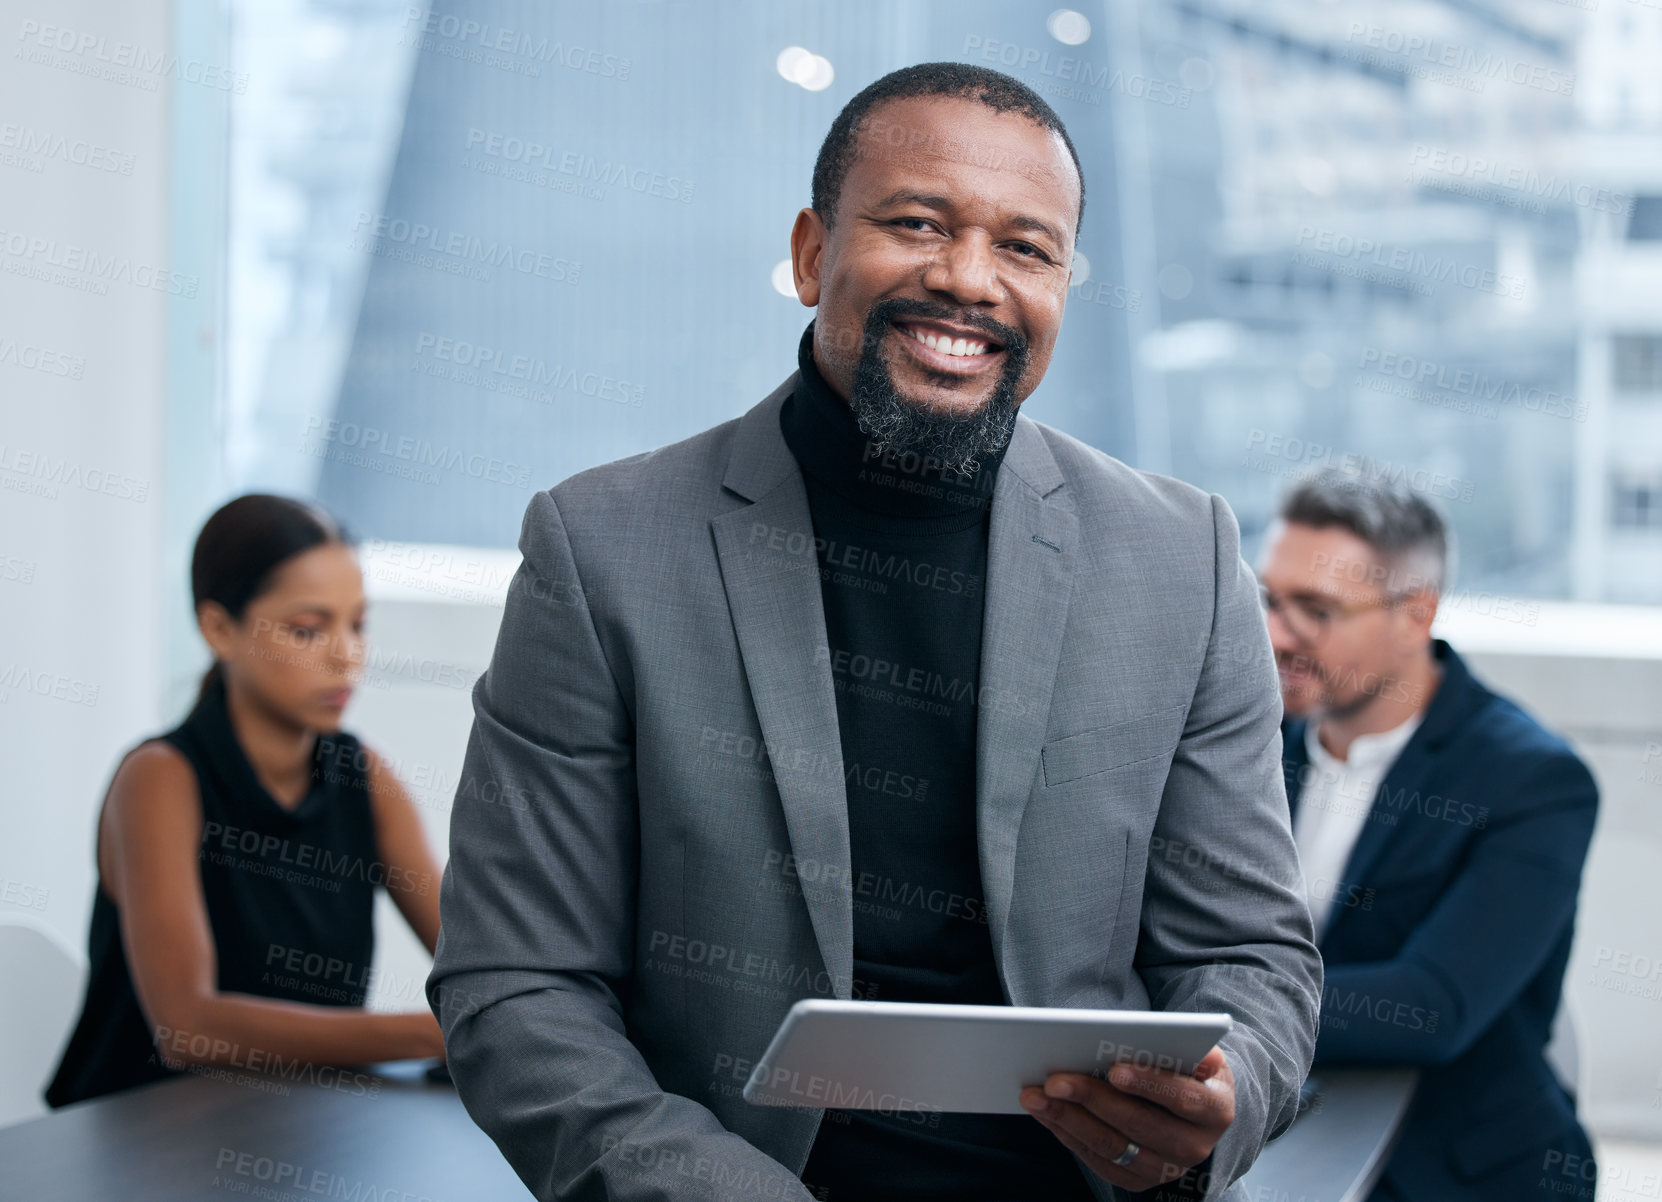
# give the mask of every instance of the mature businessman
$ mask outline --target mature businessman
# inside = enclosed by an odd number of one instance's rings
[[[1289,721],[1284,756],[1294,827],[1327,971],[1316,1062],[1408,1065],[1422,1069],[1417,1092],[1371,1202],[1504,1202],[1593,1195],[1597,1168],[1573,1100],[1544,1058],[1570,953],[1583,865],[1596,819],[1598,789],[1590,772],[1565,741],[1482,683],[1453,648],[1430,633],[1448,570],[1445,523],[1430,503],[1399,482],[1329,468],[1295,485],[1264,545],[1261,578]]]
[[[1128,467],[1015,412],[1044,376],[1062,316],[1084,196],[1076,154],[1059,119],[1039,97],[1007,75],[957,64],[924,64],[887,75],[851,100],[828,133],[790,239],[798,298],[817,312],[798,349],[799,371],[743,416],[682,442],[582,473],[533,498],[493,662],[479,683],[442,895],[443,929],[429,988],[462,1100],[539,1198],[1091,1199],[1159,1188],[1169,1196],[1223,1198],[1271,1134],[1290,1121],[1312,1050],[1321,972],[1296,874],[1280,766],[1276,678],[1253,577],[1240,559],[1236,522],[1220,498]],[[918,1111],[751,1107],[739,1092],[790,1004],[804,996],[1232,1012],[1237,1024],[1191,1077],[1154,1069],[1054,1076],[1020,1093],[1028,1114],[954,1115]],[[1182,846],[1202,847],[1239,867],[1227,880],[1185,869]]]

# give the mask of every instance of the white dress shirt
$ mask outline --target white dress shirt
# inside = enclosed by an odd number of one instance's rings
[[[1349,746],[1347,759],[1336,759],[1320,744],[1315,721],[1304,728],[1308,763],[1299,793],[1294,832],[1318,944],[1328,926],[1334,904],[1349,898],[1344,874],[1349,857],[1368,820],[1375,795],[1393,763],[1422,720],[1423,710],[1398,726],[1383,732],[1357,736]]]

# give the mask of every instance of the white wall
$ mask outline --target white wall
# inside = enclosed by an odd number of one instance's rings
[[[1566,1002],[1581,1038],[1582,1115],[1601,1136],[1662,1140],[1662,888],[1662,608],[1533,604],[1500,608],[1510,621],[1467,610],[1458,614],[1445,633],[1491,687],[1512,697],[1571,741],[1591,768],[1600,786],[1600,813],[1584,874],[1576,937],[1565,982]]]
[[[442,863],[447,858],[450,815],[472,719],[471,684],[490,662],[508,582],[519,560],[518,553],[369,542],[362,547],[369,610],[370,655],[365,677],[344,717],[344,725],[389,759],[415,800],[431,844]],[[432,961],[383,892],[378,898],[375,967],[368,1004],[373,1008],[394,1010],[426,1004],[421,988]]]
[[[93,887],[93,817],[120,751],[159,728],[161,574],[168,293],[139,285],[168,264],[170,85],[151,71],[116,81],[88,74],[106,67],[83,37],[101,38],[105,55],[123,41],[156,53],[166,50],[170,5],[163,0],[126,0],[119,5],[88,0],[0,1],[0,390],[0,766],[0,922],[37,924],[83,955]],[[67,51],[40,45],[33,34],[47,24],[70,32]],[[81,260],[89,254],[115,263],[101,294],[74,284],[97,283],[99,269]],[[57,276],[41,281],[19,273],[37,270]],[[78,379],[53,374],[70,364]],[[52,368],[30,367],[44,353]]]

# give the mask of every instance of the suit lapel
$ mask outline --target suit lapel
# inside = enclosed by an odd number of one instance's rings
[[[1374,797],[1368,819],[1352,848],[1345,865],[1343,880],[1349,886],[1367,879],[1391,844],[1400,825],[1401,815],[1391,804],[1390,799],[1419,789],[1434,757],[1417,730],[1390,767]]]
[[[1308,753],[1305,743],[1306,723],[1300,719],[1287,724],[1283,731],[1283,758],[1285,785],[1289,806],[1290,820],[1296,820],[1304,776],[1308,763]]]
[[[766,744],[795,857],[842,869],[797,877],[823,960],[839,997],[851,997],[853,953],[849,831],[833,680],[825,650],[825,621],[811,519],[801,475],[779,429],[779,408],[797,380],[795,373],[780,388],[741,418],[723,485],[751,502],[711,519],[711,526],[743,666]]]
[[[1366,882],[1393,845],[1403,845],[1402,821],[1409,809],[1392,804],[1394,798],[1433,790],[1433,771],[1444,748],[1490,694],[1474,680],[1461,658],[1443,640],[1433,640],[1434,653],[1443,669],[1443,677],[1420,725],[1393,762],[1374,797],[1368,818],[1347,859],[1342,879],[1348,886]],[[1324,948],[1331,943],[1335,930],[1343,924],[1350,907],[1335,906],[1322,942]]]
[[[1047,499],[1064,481],[1038,428],[1027,418],[1019,418],[995,485],[991,515],[977,715],[976,774],[979,859],[993,945],[1006,981],[1011,978],[1003,947],[1013,891],[1017,840],[1024,811],[1031,793],[1047,725],[1074,574],[1078,524],[1075,513]]]
[[[1420,781],[1434,755],[1422,738],[1423,724],[1392,763],[1371,802],[1369,815],[1350,850],[1341,876],[1344,886],[1355,886],[1363,883],[1389,849],[1397,830],[1388,800]],[[1288,725],[1284,742],[1283,757],[1291,823],[1295,828],[1309,756],[1305,742],[1307,723],[1302,721]],[[1328,948],[1350,908],[1328,900],[1315,903],[1328,907],[1328,923],[1319,942],[1320,948]]]
[[[743,663],[764,737],[780,754],[770,756],[794,855],[847,869],[850,861],[846,795],[840,770],[833,781],[822,766],[842,763],[834,687],[824,650],[825,621],[805,487],[779,427],[779,409],[797,381],[794,375],[741,419],[722,484],[749,503],[711,519],[711,528]],[[995,485],[991,514],[978,704],[976,764],[978,845],[992,940],[1001,965],[1013,887],[1017,838],[1044,740],[1073,580],[1078,532],[1077,515],[1048,498],[1064,480],[1036,425],[1019,417]],[[853,956],[851,888],[847,871],[799,880],[823,959],[841,997],[850,997]]]

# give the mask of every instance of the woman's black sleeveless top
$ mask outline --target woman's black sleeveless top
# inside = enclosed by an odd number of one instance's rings
[[[216,952],[218,991],[315,1004],[362,1007],[373,954],[372,912],[376,884],[384,882],[367,788],[366,758],[356,737],[343,733],[319,736],[315,746],[310,791],[293,811],[284,807],[262,786],[233,732],[222,680],[215,682],[180,726],[162,736],[188,759],[198,780],[203,821],[199,855],[200,877]],[[176,1074],[163,1062],[135,995],[123,942],[118,909],[99,882],[88,939],[89,977],[82,1012],[44,1099],[54,1108]],[[196,1032],[164,1034],[165,1046],[182,1051],[194,1037],[200,1047],[206,1038]]]

